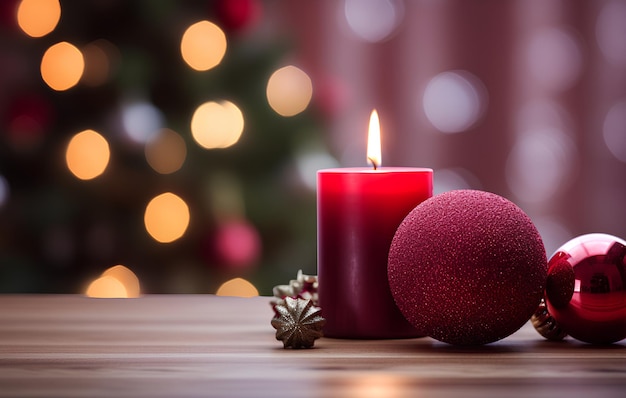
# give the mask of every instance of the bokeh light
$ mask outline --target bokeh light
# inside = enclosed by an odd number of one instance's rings
[[[170,174],[179,170],[185,161],[187,153],[186,145],[184,139],[177,133],[169,129],[162,129],[152,140],[145,144],[145,156],[148,163],[154,170],[161,174]]]
[[[626,67],[626,4],[622,1],[609,1],[603,5],[598,17],[596,24],[596,35],[598,44],[604,56],[612,63]]]
[[[466,71],[458,70],[444,72],[437,75],[430,80],[425,89],[423,96],[423,109],[428,119],[435,128],[444,133],[457,133],[465,131],[474,125],[486,111],[488,99],[486,88],[480,79]]]
[[[218,65],[221,61],[226,53],[227,45],[226,37],[223,31],[215,24],[205,20],[195,23],[188,28],[183,35],[181,42],[180,48],[182,56],[185,62],[192,68],[199,71],[206,71]]]
[[[329,152],[319,145],[308,144],[298,150],[295,161],[295,168],[300,182],[308,189],[313,192],[315,192],[317,185],[317,171],[321,169],[339,167],[340,165],[338,161],[328,153]]]
[[[178,196],[170,192],[166,192],[153,198],[148,204],[145,211],[144,218],[145,227],[150,236],[157,241],[161,243],[170,243],[182,237],[187,229],[190,219],[189,209],[185,201]]]
[[[127,292],[123,282],[112,276],[101,276],[90,283],[86,291],[86,296],[93,298],[127,298]]]
[[[282,116],[288,117],[296,115],[305,110],[311,101],[313,89],[312,83],[310,77],[302,70],[292,65],[289,65],[276,70],[269,78],[266,91],[268,102],[273,110]]]
[[[390,37],[396,30],[402,21],[404,13],[404,8],[403,3],[397,0],[345,0],[344,12],[347,23],[353,33],[362,40],[369,42],[380,42]]]
[[[603,136],[606,146],[615,158],[623,162],[626,162],[626,100],[622,100],[611,107],[606,116],[603,125]]]
[[[112,267],[108,269],[102,273],[102,277],[112,277],[118,280],[124,286],[126,293],[126,298],[135,298],[140,296],[140,285],[139,280],[135,274],[130,269],[123,265],[119,264]]]
[[[61,7],[58,0],[23,0],[18,4],[17,15],[17,22],[21,29],[28,35],[32,37],[42,37],[53,31],[59,22],[61,14]]]
[[[66,152],[66,161],[68,169],[78,178],[84,180],[90,180],[102,174],[105,170],[108,164],[110,156],[109,144],[103,136],[93,130],[85,130],[73,136],[68,144]]]
[[[571,138],[561,130],[551,127],[520,132],[506,162],[506,175],[507,183],[512,192],[521,200],[530,203],[539,203],[550,199],[560,190],[565,188],[573,180],[577,155],[576,148]]]
[[[113,70],[120,57],[119,51],[115,45],[108,41],[103,39],[99,39],[86,45],[82,48],[82,52],[85,64],[81,81],[87,85],[92,87],[96,87],[107,82],[111,76]]]
[[[199,106],[195,111],[192,117],[191,126],[192,135],[195,141],[201,146],[206,149],[225,148],[232,146],[239,140],[243,131],[244,125],[243,115],[240,109],[234,104],[228,101],[222,101],[218,102],[210,101]]]
[[[560,92],[571,88],[581,76],[583,64],[583,56],[579,40],[570,32],[563,29],[553,27],[535,31],[529,40],[526,46],[525,62],[532,76],[542,87],[555,92]]]
[[[162,127],[164,118],[160,110],[150,103],[146,101],[132,101],[122,105],[121,115],[123,127],[125,132],[130,139],[136,143],[144,144],[152,139]]]
[[[217,296],[224,296],[247,297],[254,297],[259,295],[258,291],[254,285],[248,281],[242,278],[235,278],[230,280],[223,283],[218,289],[216,293]]]
[[[57,91],[64,91],[69,89],[76,85],[80,80],[84,70],[84,59],[80,50],[73,45],[67,42],[60,42],[47,49],[42,58],[41,65],[41,75],[43,79],[49,87]]]

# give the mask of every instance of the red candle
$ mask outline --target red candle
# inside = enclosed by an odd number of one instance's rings
[[[326,337],[372,339],[419,337],[418,333],[405,319],[396,306],[390,291],[387,278],[387,260],[390,244],[397,228],[407,214],[417,205],[432,195],[432,170],[425,168],[412,168],[380,167],[380,144],[378,120],[374,110],[370,123],[370,138],[368,142],[368,160],[373,168],[342,168],[319,170],[317,177],[317,206],[319,303],[327,322],[323,331]]]

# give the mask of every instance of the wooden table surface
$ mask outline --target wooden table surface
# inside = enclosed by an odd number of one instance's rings
[[[312,350],[284,350],[270,323],[272,313],[267,296],[248,299],[197,295],[151,295],[136,299],[91,299],[80,296],[0,295],[0,397],[38,396],[43,397],[121,397],[202,397],[452,397],[626,397],[626,340],[610,346],[592,346],[569,339],[559,343],[544,341],[529,324],[508,338],[483,347],[463,348],[446,345],[428,338],[380,341],[319,339]]]

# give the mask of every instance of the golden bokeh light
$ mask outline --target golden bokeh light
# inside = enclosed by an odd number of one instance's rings
[[[169,129],[164,129],[159,132],[157,136],[146,144],[145,149],[145,156],[148,163],[154,170],[161,174],[170,174],[179,170],[182,166],[186,158],[187,152],[185,141],[179,134]]]
[[[188,227],[190,219],[189,209],[185,201],[178,196],[170,192],[166,192],[153,198],[148,204],[145,211],[144,218],[145,227],[150,236],[157,241],[161,243],[170,243],[182,237]]]
[[[206,71],[218,65],[224,57],[227,47],[227,43],[225,34],[217,25],[205,20],[196,23],[187,28],[181,40],[180,48],[182,56],[185,62],[192,68],[199,71]]]
[[[115,45],[108,41],[103,39],[98,39],[82,47],[82,52],[84,59],[84,70],[80,81],[89,86],[94,87],[104,84],[110,77],[114,68],[120,57],[119,51]]]
[[[87,289],[86,296],[94,298],[127,298],[127,293],[126,288],[122,282],[113,276],[102,276],[91,282]]]
[[[84,69],[84,59],[80,50],[73,45],[67,42],[60,42],[47,49],[42,58],[41,65],[41,75],[43,79],[49,87],[57,91],[64,91],[70,89],[78,83],[82,76]]]
[[[210,101],[199,106],[194,113],[191,122],[191,130],[194,140],[201,146],[207,149],[220,148],[225,148],[233,145],[240,139],[244,126],[244,121],[242,112],[236,105],[231,102],[227,101],[216,102]]]
[[[140,296],[140,285],[139,280],[135,274],[128,268],[123,265],[115,265],[102,273],[102,277],[112,277],[118,280],[124,286],[126,293],[126,298],[136,298]]]
[[[297,115],[306,109],[312,98],[312,83],[310,78],[305,72],[298,68],[290,65],[276,70],[271,76],[268,81],[266,92],[268,101],[272,109],[280,115],[287,117]]]
[[[89,180],[99,176],[104,172],[108,164],[110,156],[109,144],[103,136],[93,130],[85,130],[73,136],[67,147],[66,154],[66,164],[70,171],[78,178],[82,180]]]
[[[32,37],[42,37],[53,31],[59,22],[61,14],[61,7],[58,0],[23,0],[18,4],[17,15],[17,21],[20,28],[28,35]]]
[[[234,278],[223,283],[218,289],[216,293],[217,296],[224,296],[247,297],[254,297],[259,295],[258,291],[253,284],[246,280],[242,278]]]

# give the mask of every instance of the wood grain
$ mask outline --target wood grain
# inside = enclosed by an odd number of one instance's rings
[[[558,343],[545,341],[528,324],[512,336],[487,346],[470,348],[454,347],[427,338],[383,341],[320,339],[310,350],[285,350],[275,338],[270,322],[272,314],[268,298],[260,297],[249,299],[219,297],[207,295],[157,295],[131,299],[92,299],[79,296],[0,295],[0,397],[73,397],[77,396],[106,397],[128,396],[137,397],[383,397],[530,397],[626,397],[626,346],[624,341],[610,346],[591,346],[571,339]]]

